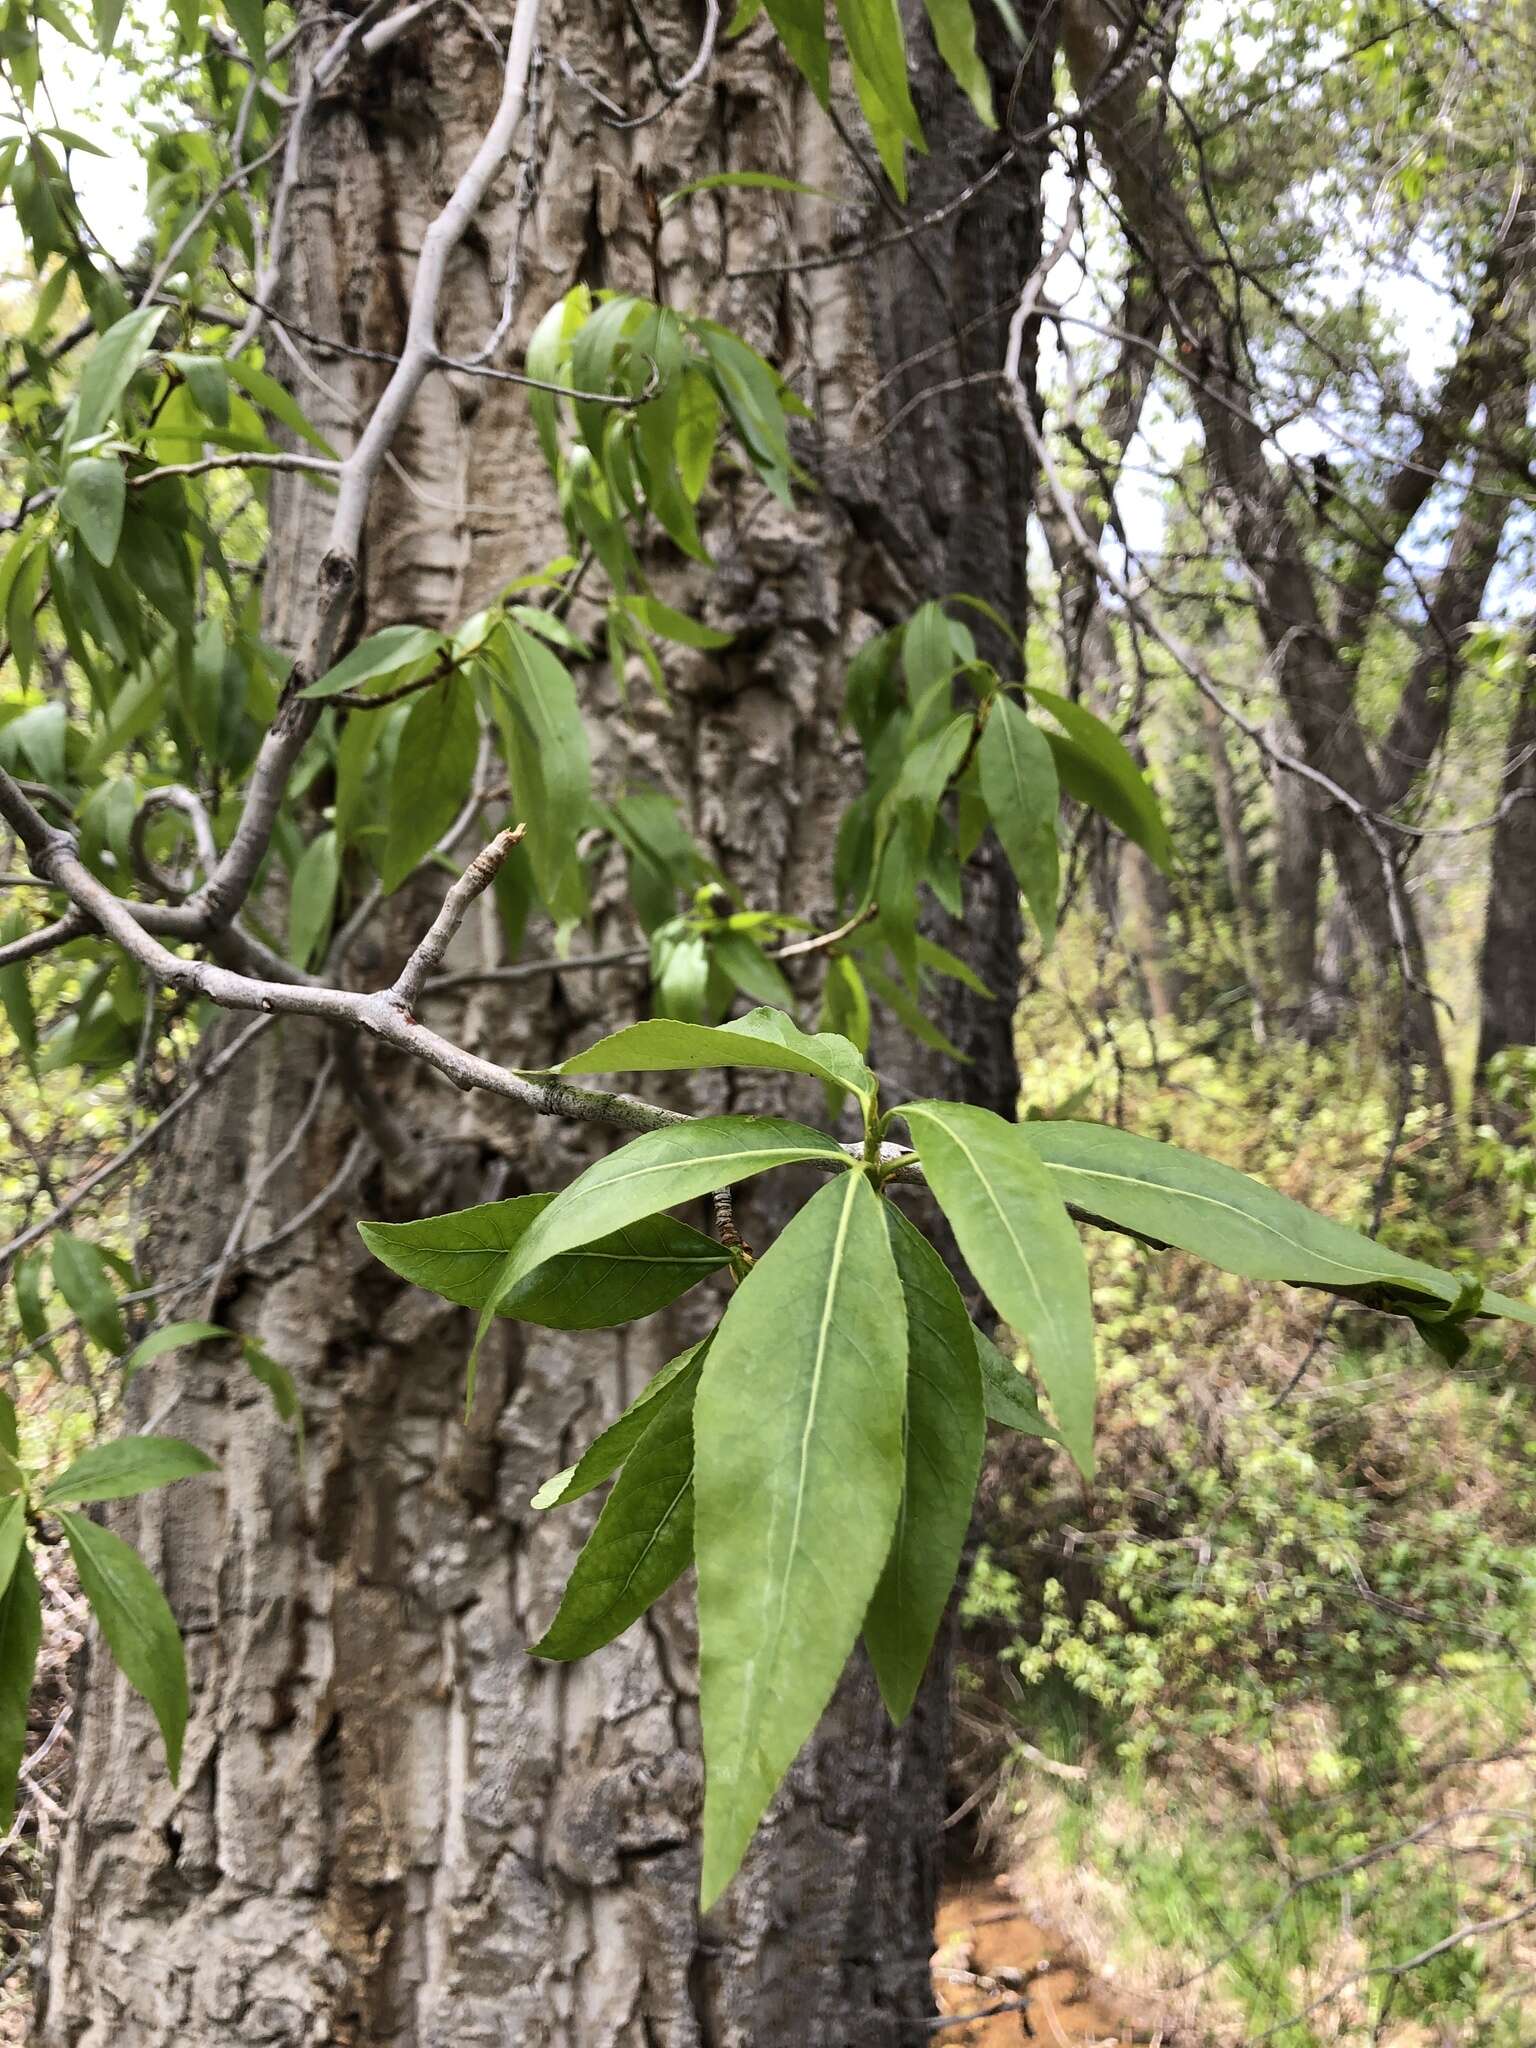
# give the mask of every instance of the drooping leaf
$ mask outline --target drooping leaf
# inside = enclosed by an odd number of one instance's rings
[[[104,567],[110,567],[116,555],[123,525],[126,500],[126,477],[120,461],[104,457],[80,457],[70,464],[59,499],[59,515],[77,531],[94,558]]]
[[[580,918],[586,903],[586,890],[578,854],[578,837],[587,822],[591,798],[591,766],[585,726],[570,675],[551,648],[510,622],[496,641],[497,676],[506,691],[509,715],[502,728],[517,815],[527,821],[529,856],[541,897],[558,922]]]
[[[725,171],[708,174],[689,181],[666,195],[661,202],[661,212],[666,212],[685,198],[702,191],[717,189],[766,189],[807,196],[830,198],[835,196],[809,184],[777,174],[759,171]]]
[[[188,1692],[184,1646],[164,1593],[135,1550],[113,1532],[70,1510],[61,1510],[58,1516],[78,1572],[80,1584],[112,1655],[127,1680],[150,1705],[161,1731],[171,1781],[177,1780],[188,1711]]]
[[[530,1506],[544,1512],[584,1496],[611,1475],[622,1464],[654,1416],[657,1404],[670,1399],[681,1376],[698,1364],[704,1345],[691,1345],[657,1372],[621,1416],[597,1437],[575,1464],[550,1477],[532,1497]]]
[[[904,1486],[890,1551],[863,1624],[864,1638],[889,1715],[898,1725],[910,1710],[959,1567],[984,1447],[985,1413],[974,1333],[958,1290],[938,1253],[892,1203],[882,1205],[902,1292],[907,1329]]]
[[[83,1503],[127,1497],[184,1478],[219,1469],[205,1452],[179,1438],[146,1435],[130,1435],[89,1447],[45,1488],[40,1505],[51,1507],[61,1503]]]
[[[1088,1218],[1197,1255],[1226,1270],[1253,1279],[1315,1286],[1399,1306],[1416,1298],[1455,1303],[1461,1283],[1429,1265],[1394,1252],[1357,1231],[1314,1212],[1235,1169],[1177,1147],[1109,1126],[1080,1122],[1044,1120],[1020,1126],[1025,1142],[1043,1163],[1062,1199]]]
[[[1038,686],[1027,685],[1028,694],[1059,722],[1067,738],[1047,733],[1062,786],[1072,797],[1098,811],[1145,851],[1154,864],[1167,873],[1173,864],[1173,845],[1156,796],[1119,736],[1104,722],[1080,704]]]
[[[700,1700],[706,1768],[701,1898],[707,1909],[733,1875],[774,1790],[827,1703],[855,1640],[886,1560],[902,1489],[906,1330],[900,1285],[879,1200],[863,1173],[850,1173],[822,1188],[799,1211],[738,1288],[710,1346],[695,1407]]]
[[[791,59],[806,79],[817,99],[824,107],[828,104],[830,89],[830,58],[826,28],[825,0],[764,0],[764,6]]]
[[[940,54],[951,73],[970,99],[979,119],[988,129],[996,126],[989,77],[976,48],[976,32],[971,0],[925,0],[925,6]]]
[[[700,1369],[697,1355],[644,1414],[642,1425],[593,1531],[576,1562],[551,1625],[531,1653],[560,1661],[585,1655],[619,1635],[669,1587],[690,1562],[693,1551],[693,1410]]]
[[[390,782],[388,836],[379,875],[387,892],[398,887],[444,836],[467,797],[475,769],[479,739],[479,724],[473,692],[467,680],[458,675],[418,696],[403,727]]]
[[[853,1093],[861,1102],[870,1099],[875,1082],[863,1060],[846,1040],[829,1034],[805,1034],[784,1012],[764,1007],[728,1024],[714,1028],[654,1019],[620,1029],[563,1063],[556,1071],[566,1074],[675,1071],[714,1068],[751,1068],[811,1075]]]
[[[987,1418],[1001,1426],[1055,1442],[1061,1442],[1060,1433],[1048,1423],[1039,1408],[1032,1388],[1020,1369],[1009,1360],[989,1337],[973,1326],[973,1335],[980,1369]]]
[[[247,356],[226,361],[227,371],[243,386],[255,403],[308,442],[327,458],[336,459],[336,451],[313,426],[285,387]]]
[[[668,1215],[643,1216],[616,1232],[554,1258],[533,1271],[501,1300],[496,1313],[547,1327],[570,1329],[606,1328],[654,1313],[730,1261],[726,1247]],[[507,1258],[555,1196],[539,1193],[400,1224],[361,1222],[358,1227],[371,1252],[394,1273],[451,1301],[479,1310],[490,1298]]]
[[[116,1295],[108,1276],[107,1263],[98,1247],[61,1230],[53,1238],[52,1263],[55,1282],[66,1303],[95,1342],[116,1355],[126,1347],[126,1336]]]
[[[81,379],[76,404],[73,437],[76,442],[88,440],[100,433],[113,413],[127,385],[148,352],[155,333],[166,317],[165,307],[153,306],[132,311],[113,324],[96,342]]]
[[[1054,758],[1045,736],[1012,697],[1001,693],[992,700],[977,752],[980,788],[991,822],[1047,949],[1054,940],[1059,889],[1059,854],[1056,828],[1060,788]]]
[[[330,932],[340,875],[340,847],[335,829],[327,829],[317,834],[304,851],[293,876],[289,906],[289,952],[296,965],[306,969],[314,963]]]
[[[40,1591],[29,1552],[24,1545],[16,1556],[8,1585],[0,1598],[0,1832],[8,1832],[14,1820],[17,1780],[25,1750],[31,1689],[42,1632]]]
[[[292,1430],[299,1455],[302,1461],[304,1440],[304,1417],[295,1381],[288,1369],[272,1358],[262,1345],[254,1338],[244,1338],[241,1346],[242,1354],[251,1377],[265,1389],[280,1420]]]
[[[1093,1470],[1094,1346],[1089,1280],[1081,1246],[1063,1202],[1021,1128],[976,1105],[924,1101],[902,1107],[929,1185],[949,1221],[971,1271],[1005,1321],[1026,1340],[1037,1374],[1049,1395],[1062,1439],[1086,1477]]]

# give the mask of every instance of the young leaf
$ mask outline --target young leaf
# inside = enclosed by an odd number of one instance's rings
[[[1324,1287],[1363,1298],[1390,1301],[1427,1297],[1448,1304],[1456,1302],[1460,1283],[1423,1262],[1399,1255],[1353,1229],[1317,1214],[1237,1170],[1176,1147],[1103,1124],[1045,1120],[1020,1126],[1025,1141],[1045,1166],[1061,1198],[1090,1220],[1192,1253],[1244,1278]]]
[[[289,954],[299,968],[308,968],[325,942],[331,926],[340,874],[340,848],[334,828],[319,832],[305,849],[292,877],[289,908]]]
[[[929,1185],[954,1230],[962,1255],[1003,1319],[1026,1339],[1036,1371],[1050,1396],[1063,1441],[1087,1478],[1093,1471],[1094,1350],[1090,1289],[1082,1248],[1059,1195],[1020,1127],[979,1106],[925,1101],[902,1107]]]
[[[561,1661],[585,1655],[622,1632],[671,1585],[691,1560],[693,1549],[693,1410],[700,1369],[696,1356],[651,1408],[589,1539],[577,1559],[554,1620],[542,1638],[531,1647],[532,1654]]]
[[[753,189],[769,189],[788,193],[831,199],[835,195],[805,183],[777,174],[758,171],[724,171],[706,175],[689,181],[665,196],[660,203],[660,210],[664,214],[683,199],[701,191],[726,188]]]
[[[41,1636],[41,1597],[29,1551],[23,1546],[15,1560],[8,1585],[0,1598],[0,1831],[8,1832],[14,1820],[17,1781],[25,1749],[30,1695]]]
[[[828,103],[830,90],[830,62],[825,17],[825,0],[764,0],[764,6],[791,59],[807,80],[815,96],[824,108]]]
[[[1078,703],[1038,686],[1026,685],[1030,697],[1049,711],[1064,729],[1067,739],[1047,733],[1062,786],[1077,800],[1097,810],[1144,850],[1157,867],[1169,872],[1173,862],[1173,847],[1156,795],[1121,740],[1106,723]]]
[[[829,1034],[804,1034],[784,1012],[764,1007],[717,1029],[664,1020],[651,1020],[623,1028],[562,1063],[556,1071],[563,1074],[676,1071],[715,1068],[749,1068],[808,1074],[846,1090],[865,1103],[872,1097],[875,1083],[869,1070],[848,1041]]]
[[[78,532],[92,555],[103,567],[110,567],[115,556],[122,530],[126,499],[126,479],[121,463],[111,458],[83,457],[73,461],[67,471],[58,506],[60,517]]]
[[[299,1456],[302,1461],[304,1438],[304,1417],[292,1373],[271,1357],[255,1339],[247,1338],[242,1341],[242,1353],[251,1376],[266,1390],[279,1419],[293,1430]]]
[[[725,1116],[684,1120],[643,1135],[598,1161],[553,1198],[501,1264],[500,1275],[486,1302],[485,1321],[513,1291],[540,1264],[626,1228],[662,1210],[715,1191],[772,1168],[804,1161],[850,1163],[835,1141],[814,1129],[780,1119]]]
[[[981,792],[997,836],[1048,950],[1054,940],[1059,889],[1059,855],[1056,829],[1060,790],[1053,753],[1043,733],[1012,698],[1001,693],[992,700],[978,749],[978,768]]]
[[[123,1437],[85,1449],[43,1492],[39,1504],[48,1508],[64,1502],[84,1503],[127,1497],[194,1475],[218,1470],[216,1463],[201,1450],[179,1438],[140,1435]]]
[[[882,1204],[902,1291],[907,1330],[907,1367],[904,1486],[891,1548],[864,1622],[864,1638],[889,1715],[898,1726],[910,1710],[959,1567],[984,1447],[985,1414],[974,1334],[959,1291],[938,1253],[892,1203]]]
[[[631,596],[625,600],[628,610],[651,632],[682,645],[701,650],[718,650],[730,645],[735,636],[709,627],[682,614],[653,597]]]
[[[570,1503],[603,1482],[623,1463],[657,1412],[657,1404],[669,1401],[680,1377],[699,1361],[704,1345],[691,1346],[660,1369],[620,1417],[597,1437],[575,1464],[554,1475],[533,1494],[530,1505],[541,1512]]]
[[[548,646],[510,622],[497,638],[495,675],[505,691],[509,713],[502,728],[518,815],[527,820],[529,853],[540,894],[557,922],[581,917],[586,901],[586,889],[578,855],[578,837],[587,820],[591,797],[591,766],[586,732],[571,676]]]
[[[151,1706],[160,1729],[172,1782],[178,1778],[188,1707],[186,1660],[181,1637],[163,1592],[135,1550],[115,1534],[79,1514],[66,1510],[58,1514],[85,1594],[115,1661],[129,1682]]]
[[[700,1701],[706,1769],[701,1900],[712,1905],[735,1871],[774,1790],[827,1703],[855,1640],[885,1562],[902,1490],[906,1321],[882,1208],[865,1174],[842,1175],[813,1195],[754,1267],[731,1300],[705,1360],[695,1412]]]
[[[528,1274],[499,1304],[496,1313],[547,1327],[569,1329],[607,1328],[653,1314],[730,1260],[726,1247],[669,1215],[653,1215],[551,1260]],[[394,1273],[449,1300],[477,1310],[484,1308],[511,1253],[555,1196],[539,1193],[400,1224],[360,1222],[359,1230],[370,1251]]]
[[[473,692],[465,678],[457,675],[422,694],[413,705],[401,735],[390,784],[388,838],[379,873],[386,892],[396,889],[441,839],[461,807],[474,774],[480,729]]]
[[[1014,1430],[1055,1442],[1061,1442],[1059,1432],[1049,1425],[1040,1411],[1032,1388],[1020,1369],[1009,1360],[989,1337],[972,1325],[972,1332],[979,1364],[987,1419]]]

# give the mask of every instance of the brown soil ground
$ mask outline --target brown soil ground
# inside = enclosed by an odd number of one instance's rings
[[[949,2048],[1018,2048],[1018,2043],[1037,2042],[1048,2048],[1131,2048],[1131,2044],[1162,2043],[1162,2048],[1175,2048],[1174,2041],[1130,2016],[1112,1991],[1093,1979],[1069,1945],[1036,1922],[995,1882],[967,1877],[946,1886],[937,1916],[933,1976],[936,2005],[941,2016],[956,2016],[957,2024],[937,2029],[929,2038]]]

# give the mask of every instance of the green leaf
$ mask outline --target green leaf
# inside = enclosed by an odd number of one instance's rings
[[[22,1054],[29,1059],[37,1052],[38,1041],[35,1011],[31,996],[29,977],[24,963],[0,968],[0,1002]],[[0,946],[22,937],[29,927],[27,918],[19,911],[14,911],[0,921]]]
[[[80,381],[71,439],[76,443],[88,440],[102,432],[128,384],[148,352],[155,333],[166,316],[166,309],[158,305],[132,311],[112,325],[97,341]]]
[[[141,1340],[123,1362],[123,1377],[124,1385],[138,1371],[167,1353],[183,1347],[231,1336],[231,1331],[204,1321],[189,1320],[165,1326]]]
[[[153,1709],[164,1743],[168,1770],[174,1784],[178,1777],[188,1710],[188,1690],[183,1643],[164,1594],[136,1551],[119,1537],[81,1515],[65,1510],[58,1515],[76,1565],[82,1591],[93,1611],[111,1653],[125,1677]]]
[[[548,1327],[574,1329],[606,1328],[655,1313],[730,1260],[726,1247],[673,1217],[645,1216],[612,1234],[553,1259],[532,1272],[498,1306],[496,1313]],[[451,1301],[479,1311],[491,1297],[507,1258],[555,1196],[539,1193],[400,1224],[361,1222],[358,1228],[371,1253],[394,1273]]]
[[[891,1548],[863,1624],[865,1641],[890,1718],[899,1725],[910,1711],[960,1564],[984,1448],[985,1414],[974,1334],[959,1291],[938,1253],[892,1203],[882,1204],[902,1291],[907,1335],[904,1487]]]
[[[802,182],[773,173],[754,171],[725,171],[706,175],[687,182],[662,198],[660,210],[664,213],[685,198],[701,191],[724,188],[767,189],[833,200],[836,195]]]
[[[497,678],[502,682],[512,715],[503,728],[516,811],[529,825],[527,844],[535,879],[545,905],[559,923],[581,917],[586,905],[586,890],[578,852],[578,836],[588,821],[591,799],[591,764],[586,732],[571,676],[549,647],[511,622],[496,640]]]
[[[191,353],[171,352],[165,357],[183,376],[197,408],[210,423],[219,428],[227,427],[230,419],[231,407],[228,373],[221,358]]]
[[[925,0],[925,6],[939,52],[953,76],[969,98],[979,118],[986,127],[995,129],[996,122],[988,73],[976,49],[975,24],[970,0]]]
[[[317,834],[304,851],[292,878],[289,907],[289,956],[299,968],[308,969],[324,945],[331,926],[340,875],[340,850],[336,832],[331,828]]]
[[[1013,698],[1001,693],[992,699],[977,752],[981,793],[997,836],[1048,950],[1054,941],[1059,889],[1059,855],[1057,837],[1059,786],[1054,756],[1045,736]]]
[[[973,1326],[973,1335],[981,1374],[987,1418],[1004,1427],[1055,1442],[1061,1442],[1060,1434],[1047,1422],[1039,1409],[1033,1390],[1021,1369],[1008,1360],[992,1340]]]
[[[69,465],[59,500],[59,515],[78,532],[92,555],[103,567],[109,567],[115,558],[122,530],[126,501],[126,478],[120,461],[106,457],[81,457]]]
[[[1397,1254],[1359,1232],[1312,1211],[1237,1170],[1177,1147],[1101,1124],[1047,1120],[1020,1126],[1025,1142],[1045,1166],[1060,1197],[1087,1219],[1193,1253],[1228,1271],[1252,1279],[1323,1287],[1387,1306],[1426,1296],[1446,1304],[1456,1301],[1460,1283],[1423,1262]]]
[[[1075,702],[1040,687],[1028,685],[1028,696],[1048,710],[1068,736],[1045,735],[1055,757],[1060,784],[1077,800],[1098,811],[1143,849],[1158,868],[1170,872],[1175,854],[1156,795],[1121,740],[1105,722]]]
[[[670,1399],[679,1377],[698,1361],[704,1345],[691,1346],[660,1369],[620,1417],[598,1436],[576,1463],[551,1477],[534,1494],[529,1505],[543,1512],[582,1497],[610,1476],[622,1464],[656,1413],[656,1403]]]
[[[851,1092],[862,1102],[870,1101],[876,1084],[868,1068],[848,1041],[829,1034],[805,1034],[784,1012],[764,1007],[719,1028],[655,1019],[623,1028],[562,1063],[555,1071],[566,1074],[681,1071],[715,1068],[748,1068],[807,1074]]]
[[[830,59],[825,18],[825,0],[764,0],[765,10],[778,33],[790,58],[806,79],[820,104],[827,107],[830,91]]]
[[[14,1401],[4,1388],[0,1386],[0,1452],[13,1461],[18,1457],[19,1443],[17,1413]]]
[[[441,632],[409,624],[387,627],[365,639],[301,693],[304,698],[323,698],[404,672],[420,663],[439,657],[448,645]]]
[[[8,1587],[0,1598],[0,1831],[8,1832],[14,1820],[17,1779],[25,1752],[30,1695],[41,1638],[41,1596],[29,1551],[22,1547],[15,1560]]]
[[[47,1507],[64,1502],[92,1502],[127,1497],[197,1474],[219,1469],[207,1454],[181,1439],[148,1435],[124,1437],[90,1447],[79,1455],[41,1494],[40,1505]]]
[[[740,993],[758,1003],[775,1006],[776,1011],[794,1000],[793,991],[779,967],[746,932],[726,930],[711,933],[708,943],[714,965],[726,975]]]
[[[114,45],[124,9],[125,0],[92,0],[92,18],[97,47],[102,56],[110,56]]]
[[[620,1634],[670,1586],[691,1561],[693,1549],[693,1406],[699,1378],[701,1345],[684,1370],[670,1381],[663,1397],[650,1403],[637,1437],[593,1531],[576,1562],[551,1625],[530,1651],[542,1657],[561,1660],[584,1656]]]
[[[26,1530],[26,1501],[19,1491],[0,1503],[0,1603],[3,1603],[24,1545]]]
[[[251,1376],[265,1389],[280,1420],[292,1429],[302,1458],[304,1435],[304,1418],[295,1382],[290,1372],[278,1362],[254,1339],[247,1338],[242,1341],[242,1353]]]
[[[386,892],[396,890],[438,843],[453,822],[468,793],[474,775],[479,743],[479,721],[472,687],[463,676],[457,675],[418,696],[403,727],[391,774],[387,839],[379,875]]]
[[[779,1781],[826,1706],[864,1618],[886,1559],[902,1491],[906,1318],[881,1204],[864,1173],[842,1176],[813,1195],[754,1267],[732,1298],[705,1360],[695,1411],[700,1705],[706,1766],[701,1900],[708,1909],[730,1880]]]
[[[922,152],[927,146],[910,96],[902,22],[896,0],[837,0],[837,14],[846,38],[855,87],[883,163],[899,196],[905,198],[904,142]]]
[[[336,459],[336,451],[310,423],[290,393],[275,378],[243,356],[227,362],[225,367],[258,405],[328,458]]]
[[[625,601],[628,609],[647,629],[661,637],[695,649],[714,650],[731,645],[735,636],[703,625],[652,597],[630,596]]]
[[[1080,1243],[1060,1197],[1021,1127],[975,1105],[923,1101],[902,1107],[930,1187],[950,1223],[971,1271],[1003,1319],[1026,1340],[1037,1374],[1048,1392],[1063,1441],[1087,1478],[1093,1472],[1094,1346],[1089,1279]]]
[[[725,1116],[684,1120],[640,1136],[594,1164],[551,1200],[504,1261],[498,1281],[487,1299],[487,1313],[494,1312],[518,1284],[544,1262],[592,1243],[685,1201],[709,1194],[775,1167],[807,1161],[850,1163],[835,1141],[814,1129],[782,1119]]]
[[[108,1278],[108,1267],[98,1247],[64,1232],[57,1232],[53,1240],[52,1263],[55,1282],[68,1305],[95,1342],[116,1355],[126,1347],[126,1335],[114,1290]]]

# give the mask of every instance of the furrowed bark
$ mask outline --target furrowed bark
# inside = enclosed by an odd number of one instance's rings
[[[180,1792],[165,1783],[147,1714],[101,1658],[83,1676],[77,1804],[58,1875],[40,2039],[54,2048],[384,2048],[757,2048],[788,2041],[898,2048],[924,2011],[946,1755],[943,1660],[906,1729],[892,1736],[866,1670],[853,1668],[729,1895],[706,1926],[696,1916],[699,1768],[690,1599],[676,1595],[594,1659],[554,1668],[523,1654],[548,1621],[593,1506],[535,1517],[527,1500],[720,1305],[694,1297],[656,1324],[580,1337],[498,1325],[467,1424],[460,1411],[470,1318],[397,1283],[362,1251],[353,1215],[407,1217],[562,1183],[613,1141],[598,1128],[540,1119],[373,1046],[361,1054],[383,1154],[362,1187],[269,1257],[232,1261],[216,1311],[296,1373],[309,1421],[303,1469],[241,1368],[202,1352],[171,1387],[146,1372],[129,1393],[135,1423],[176,1394],[163,1425],[212,1449],[224,1476],[110,1511],[160,1574],[188,1633],[195,1707]],[[1028,468],[983,382],[917,409],[873,454],[848,451],[853,406],[885,370],[951,340],[950,309],[1000,303],[1039,252],[1038,157],[933,233],[893,245],[872,265],[726,279],[827,249],[850,219],[881,227],[863,184],[762,28],[718,51],[704,83],[650,127],[616,131],[554,59],[641,108],[656,84],[621,0],[546,8],[535,85],[540,180],[524,230],[510,363],[550,300],[578,280],[636,290],[722,318],[787,367],[818,412],[801,453],[824,486],[790,513],[731,478],[705,500],[711,573],[655,557],[664,592],[736,634],[724,653],[680,653],[668,712],[632,682],[628,715],[600,664],[580,671],[602,783],[665,786],[747,896],[832,924],[831,841],[857,767],[836,722],[846,656],[918,598],[966,587],[1023,618]],[[465,11],[438,8],[349,66],[315,99],[294,191],[280,307],[313,333],[400,353],[424,232],[496,114],[501,67]],[[420,383],[392,447],[414,490],[385,468],[362,525],[347,631],[458,619],[564,545],[522,393],[441,370]],[[284,1018],[225,1087],[190,1108],[156,1170],[147,1269],[168,1280],[203,1269],[292,1133],[326,1044],[324,1024]],[[980,969],[998,1000],[946,1002],[937,1019],[973,1058],[964,1076],[885,1031],[876,1056],[898,1083],[1012,1106],[1016,898],[1005,874],[980,867],[963,929],[938,934]],[[633,975],[567,974],[420,998],[443,1034],[506,1066],[553,1061],[644,1005]],[[516,160],[503,166],[446,270],[438,344],[467,358],[495,326],[518,206]],[[298,655],[328,543],[330,501],[292,475],[275,477],[267,590],[269,635]],[[997,152],[924,48],[916,82],[934,153],[913,179],[916,212],[971,181]],[[355,1141],[354,1113],[340,1092],[256,1202],[247,1234],[257,1241],[331,1184]],[[306,345],[305,409],[344,451],[389,369]],[[390,985],[442,906],[441,881],[414,881],[356,941],[355,985]],[[654,201],[704,168],[766,168],[850,193],[849,208],[769,193],[700,193],[662,216]],[[744,1075],[675,1086],[676,1109],[785,1109],[819,1121],[819,1094]],[[445,952],[449,972],[501,958],[493,904],[481,895]],[[596,951],[633,940],[618,873],[599,878]],[[763,1188],[735,1219],[758,1246],[782,1223],[789,1191]],[[652,24],[668,78],[682,78],[698,48],[689,22]],[[1019,102],[1029,127],[1049,94],[1048,24]],[[897,374],[882,401],[891,416],[931,371]],[[982,330],[963,365],[995,364],[1001,335]],[[998,32],[1000,99],[1014,75]]]

